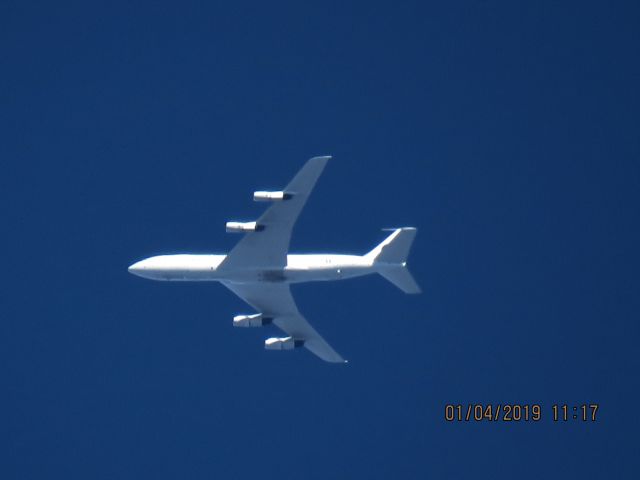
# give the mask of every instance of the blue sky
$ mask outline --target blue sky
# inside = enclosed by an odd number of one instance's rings
[[[630,478],[637,475],[638,327],[639,53],[639,8],[632,3],[459,1],[442,3],[244,2],[7,2],[0,4],[0,142],[4,267],[0,343],[2,424],[0,478],[312,478]],[[425,293],[408,297],[380,277],[293,287],[301,311],[350,363],[346,366],[327,365],[306,352],[265,352],[261,345],[273,330],[234,330],[231,317],[249,308],[220,285],[156,283],[128,275],[127,265],[157,253],[228,251],[239,237],[224,233],[225,221],[255,218],[265,206],[250,201],[253,190],[283,187],[309,156],[334,155],[293,232],[293,250],[364,253],[384,238],[383,227],[414,226],[419,230],[409,264]],[[443,417],[445,403],[541,403],[543,420],[536,423],[446,423]],[[551,421],[552,404],[600,403],[596,423]]]

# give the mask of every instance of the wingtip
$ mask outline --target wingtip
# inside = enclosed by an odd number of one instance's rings
[[[331,159],[333,157],[330,155],[319,155],[321,156],[316,156],[311,158],[310,161],[323,161],[325,162]]]
[[[413,231],[418,229],[415,227],[387,227],[380,230],[385,231],[394,231],[398,230],[409,231]]]

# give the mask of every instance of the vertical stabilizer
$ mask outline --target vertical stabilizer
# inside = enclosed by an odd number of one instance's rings
[[[417,230],[412,227],[397,228],[382,242],[375,248],[364,256],[371,261],[373,265],[378,267],[378,272],[389,281],[406,293],[411,294],[416,294],[422,291],[407,268],[406,264],[410,249],[415,237]]]

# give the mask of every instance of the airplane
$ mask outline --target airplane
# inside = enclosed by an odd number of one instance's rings
[[[417,230],[411,227],[395,228],[379,245],[364,255],[320,254],[289,254],[289,245],[293,227],[320,175],[331,156],[318,156],[310,159],[284,189],[279,191],[255,191],[253,200],[272,204],[255,222],[226,222],[226,232],[245,233],[243,237],[227,255],[205,255],[183,254],[153,256],[137,262],[128,267],[129,272],[143,278],[164,281],[215,281],[221,283],[253,308],[257,313],[238,315],[232,319],[235,327],[258,327],[275,323],[288,336],[268,338],[264,345],[267,350],[290,350],[303,346],[323,360],[334,363],[348,363],[316,331],[299,311],[290,290],[290,283],[339,280],[378,273],[409,295],[420,293],[420,288],[407,268],[407,258]]]

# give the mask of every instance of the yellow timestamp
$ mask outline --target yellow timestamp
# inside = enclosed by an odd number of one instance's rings
[[[543,420],[545,409],[541,404],[505,404],[499,403],[493,404],[470,403],[466,404],[445,404],[444,419],[448,422],[537,422]],[[563,404],[553,404],[547,412],[554,422],[566,422],[571,421],[596,422],[599,404],[594,403],[586,404],[577,405]]]
[[[578,420],[586,422],[589,421],[595,422],[597,413],[599,408],[599,404],[591,404],[569,405],[565,404],[559,405],[554,404],[552,407],[554,421],[563,421]]]

